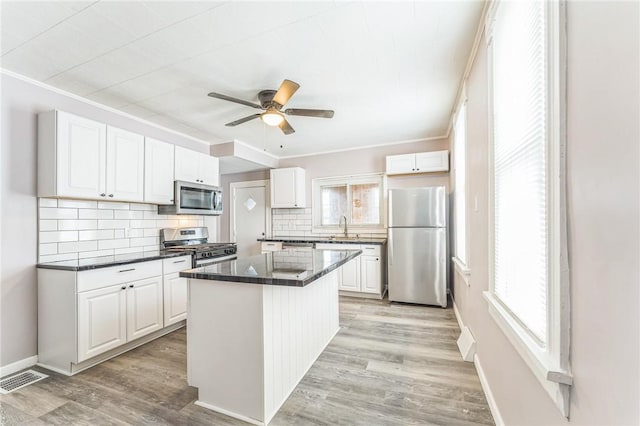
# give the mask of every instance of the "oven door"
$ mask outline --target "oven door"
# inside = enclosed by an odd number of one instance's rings
[[[214,215],[220,215],[222,212],[222,192],[220,188],[212,186],[181,181],[175,181],[175,206],[176,214]]]
[[[218,257],[202,259],[199,259],[195,261],[195,267],[201,267],[210,265],[218,263],[229,260],[234,260],[237,258],[236,254],[232,254],[234,255],[230,255]]]

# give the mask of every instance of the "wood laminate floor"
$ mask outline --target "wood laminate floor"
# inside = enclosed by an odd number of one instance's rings
[[[493,421],[473,365],[462,361],[456,346],[459,329],[452,310],[390,303],[385,301],[340,297],[340,331],[304,377],[270,424],[281,425],[492,425]],[[186,384],[186,332],[181,329],[72,377],[67,377],[41,369],[49,378],[7,395],[0,395],[0,425],[247,425],[242,422],[194,405],[198,390]]]

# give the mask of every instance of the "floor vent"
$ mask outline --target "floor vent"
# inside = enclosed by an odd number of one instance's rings
[[[45,378],[50,377],[46,375],[33,370],[28,370],[23,372],[9,377],[4,379],[0,380],[0,394],[7,394],[14,391],[22,388]]]

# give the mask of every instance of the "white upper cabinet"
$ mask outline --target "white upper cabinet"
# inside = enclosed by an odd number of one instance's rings
[[[306,206],[305,201],[305,194],[306,190],[305,179],[305,170],[298,167],[274,169],[270,171],[271,208],[303,208]]]
[[[150,138],[145,138],[144,197],[145,203],[164,204],[173,204],[174,194],[174,145]]]
[[[144,136],[111,126],[107,126],[106,177],[106,189],[108,198],[123,201],[144,201]]]
[[[175,150],[175,179],[177,180],[200,183],[216,186],[219,186],[219,160],[215,157],[180,147],[176,145]]]
[[[410,174],[434,172],[445,172],[449,170],[448,150],[436,151],[420,153],[386,156],[386,171],[387,175],[402,174]]]
[[[120,200],[121,201],[143,201],[144,157],[144,138],[140,135],[61,111],[52,111],[39,114],[38,127],[38,196]]]

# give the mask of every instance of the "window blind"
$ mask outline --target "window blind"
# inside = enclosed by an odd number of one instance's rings
[[[454,194],[454,198],[455,232],[455,255],[463,264],[467,265],[466,228],[466,103],[462,103],[457,115],[454,127],[454,165],[455,169]]]
[[[521,2],[501,2],[496,13],[493,34],[493,113],[494,223],[494,292],[499,299],[543,345],[547,338],[547,284],[548,280],[547,241],[547,163],[546,159],[547,121],[546,41],[544,2],[537,1]]]

